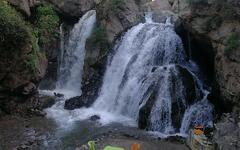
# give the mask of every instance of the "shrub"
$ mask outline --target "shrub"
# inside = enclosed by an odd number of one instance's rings
[[[35,72],[37,67],[38,62],[38,58],[40,54],[38,42],[38,39],[33,36],[32,39],[32,50],[30,54],[29,53],[25,61],[26,66],[31,70],[29,71]]]
[[[225,53],[228,57],[232,52],[240,47],[240,34],[236,33],[232,33],[234,34],[231,34],[227,40],[225,52]]]
[[[115,14],[119,13],[119,10],[123,9],[123,8],[125,4],[126,3],[122,0],[110,0],[108,8],[109,12],[111,12]]]
[[[39,43],[41,46],[49,43],[57,37],[58,37],[58,33],[59,19],[58,15],[56,13],[50,5],[42,5],[38,7],[36,12],[37,22],[37,27],[35,30],[35,32],[37,36],[39,39]]]
[[[91,48],[95,48],[98,47],[102,49],[107,49],[108,47],[108,43],[106,37],[107,37],[106,32],[106,30],[104,28],[100,27],[96,27],[93,31],[93,32],[89,39],[88,38],[88,43]]]
[[[25,22],[22,18],[23,17],[5,1],[4,0],[0,0],[0,46],[1,50],[3,48],[6,50],[13,50],[18,49],[23,46],[29,41],[31,40],[31,32],[30,27],[27,26]]]

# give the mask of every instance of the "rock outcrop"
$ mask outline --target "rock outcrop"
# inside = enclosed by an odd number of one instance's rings
[[[216,81],[214,87],[214,92],[216,103],[221,103],[220,99],[225,106],[226,111],[231,111],[233,107],[239,107],[240,101],[240,45],[238,44],[240,40],[239,36],[240,30],[240,22],[239,17],[240,15],[239,10],[240,2],[237,0],[230,0],[226,1],[220,0],[195,1],[183,0],[169,0],[173,10],[182,20],[184,24],[185,29],[191,33],[192,37],[200,41],[202,41],[198,39],[208,39],[212,47],[212,51],[214,54],[214,66],[215,70],[214,76]],[[209,49],[207,46],[205,49]],[[193,53],[195,51],[193,48]]]
[[[228,114],[224,114],[221,119],[216,125],[216,129],[214,135],[214,141],[217,143],[219,150],[236,150],[240,149],[240,140],[239,142],[240,136],[240,120],[239,116]]]
[[[26,15],[29,17],[31,14],[31,8],[35,6],[35,5],[39,3],[39,1],[35,0],[7,0],[14,6],[15,6],[20,10]]]
[[[95,4],[94,0],[46,0],[51,3],[58,8],[58,10],[62,13],[67,16],[79,18],[80,17],[89,10],[93,8],[94,8]]]
[[[16,7],[12,7],[5,1],[0,1],[0,17],[1,15],[0,24],[0,79],[0,110],[12,114],[25,114],[29,111],[35,110],[39,106],[38,99],[36,95],[39,82],[45,76],[48,65],[48,61],[44,51],[39,48],[39,37],[35,34],[33,34],[33,27],[35,24],[30,25],[30,20],[28,23],[28,19],[24,20],[20,13],[16,11],[20,6],[25,5],[24,3],[27,2],[29,7],[32,7],[35,3],[35,1],[25,1],[21,3],[17,0]],[[15,5],[14,1],[11,1],[11,5]],[[13,9],[17,7],[17,9]],[[42,25],[42,29],[44,28]]]

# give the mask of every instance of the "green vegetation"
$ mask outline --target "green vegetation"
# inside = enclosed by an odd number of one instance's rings
[[[3,48],[6,50],[12,51],[15,50],[24,45],[29,41],[31,40],[31,32],[30,27],[27,26],[21,15],[12,8],[6,1],[2,0],[0,0],[0,45],[1,49]]]
[[[40,54],[39,46],[38,43],[38,39],[33,36],[32,39],[32,50],[30,54],[29,53],[25,61],[26,66],[31,70],[29,71],[35,72],[37,67],[38,62],[38,58]]]
[[[225,55],[227,55],[227,56],[232,53],[232,52],[240,47],[240,34],[236,33],[232,33],[234,34],[230,35],[227,41],[227,45],[225,51]]]
[[[119,13],[120,10],[123,9],[123,8],[125,4],[126,3],[122,0],[110,0],[108,8],[109,12],[111,12],[115,14]]]
[[[58,16],[51,6],[47,5],[42,5],[38,7],[36,13],[37,23],[35,31],[36,34],[39,39],[39,43],[41,46],[47,44],[48,44],[59,36],[58,35],[59,17]]]
[[[95,48],[98,47],[102,49],[107,49],[108,47],[108,43],[106,37],[107,37],[105,29],[101,27],[96,27],[93,32],[91,36],[90,37],[87,42],[88,42],[88,43],[91,48]]]

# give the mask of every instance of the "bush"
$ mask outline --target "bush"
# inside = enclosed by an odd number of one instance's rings
[[[108,8],[109,12],[111,12],[115,14],[119,13],[119,10],[123,9],[123,8],[125,4],[126,3],[122,0],[110,0]]]
[[[88,42],[88,43],[91,48],[94,48],[98,47],[102,49],[107,49],[108,47],[108,43],[106,37],[107,37],[105,29],[101,27],[96,27],[93,31],[92,35],[90,37],[87,42]]]
[[[226,42],[227,46],[226,44],[225,54],[228,56],[235,50],[237,50],[240,46],[240,34],[236,33],[233,33],[232,36],[231,34],[227,40],[227,44]]]
[[[29,53],[25,61],[26,66],[31,70],[29,71],[35,72],[37,67],[38,62],[38,58],[40,54],[38,42],[38,39],[33,36],[32,39],[32,50],[30,54]]]
[[[35,30],[35,32],[37,36],[39,39],[39,43],[41,46],[49,43],[57,37],[58,37],[59,18],[58,16],[51,6],[47,5],[42,5],[38,7],[36,12],[37,22],[37,27]]]
[[[23,46],[29,41],[31,40],[31,31],[30,27],[27,26],[21,15],[12,8],[6,1],[0,0],[0,46],[1,50],[3,48],[6,50],[14,50],[18,49]]]

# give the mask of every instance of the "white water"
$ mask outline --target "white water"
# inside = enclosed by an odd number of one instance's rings
[[[95,24],[96,20],[96,12],[95,10],[91,10],[84,15],[74,27],[71,32],[70,35],[69,39],[66,46],[65,47],[63,43],[61,43],[61,48],[60,67],[58,77],[58,81],[56,85],[56,90],[57,90],[66,94],[66,93],[71,96],[74,96],[81,95],[81,89],[82,75],[84,62],[85,54],[85,44],[87,39],[90,36]],[[63,42],[64,38],[65,37],[61,37],[63,38],[61,42]]]
[[[77,109],[73,111],[68,111],[63,109],[64,101],[60,101],[51,108],[47,110],[49,117],[53,117],[63,127],[69,127],[74,121],[87,119],[94,115],[98,115],[102,118],[98,121],[103,125],[113,122],[120,122],[126,125],[131,125],[136,126],[139,119],[139,113],[150,101],[151,94],[155,92],[155,96],[148,120],[147,130],[160,133],[165,135],[181,133],[180,134],[186,134],[190,126],[197,124],[202,124],[206,125],[211,124],[212,116],[211,114],[212,108],[206,99],[207,93],[203,90],[201,81],[199,81],[198,76],[199,71],[196,65],[192,62],[187,60],[180,37],[174,32],[174,26],[171,22],[170,18],[166,19],[166,23],[154,23],[151,18],[151,13],[146,13],[146,23],[142,23],[130,29],[126,33],[115,47],[112,55],[109,60],[99,96],[91,108],[87,108]],[[95,14],[91,16],[89,12],[81,18],[80,22],[76,25],[71,33],[69,42],[70,52],[79,47],[78,53],[66,53],[63,58],[61,70],[62,73],[59,79],[58,85],[59,89],[58,92],[67,94],[68,98],[76,95],[80,95],[81,79],[82,70],[85,53],[84,48],[87,37],[91,34],[91,30],[81,30],[87,28],[89,24],[93,25]],[[194,80],[196,95],[196,99],[192,100],[195,104],[190,104],[187,100],[187,96],[188,92],[181,74],[182,69],[187,69]],[[182,113],[182,117],[180,121],[180,127],[175,127],[173,121],[173,108]],[[80,70],[72,70],[77,67]],[[69,96],[69,91],[73,92]],[[202,92],[205,96],[200,96]],[[77,31],[81,33],[77,35]],[[70,68],[70,72],[66,71]],[[80,39],[76,40],[77,36]]]
[[[149,100],[150,94],[149,89],[153,88],[157,88],[157,97],[152,107],[148,121],[148,125],[147,129],[151,131],[157,131],[166,134],[174,134],[179,131],[184,135],[188,130],[191,124],[207,124],[212,120],[211,111],[212,109],[205,98],[200,102],[196,101],[203,99],[200,95],[200,86],[196,75],[190,71],[198,68],[191,68],[188,66],[195,66],[187,61],[185,52],[183,48],[181,38],[174,32],[174,27],[169,18],[167,19],[165,24],[159,23],[152,23],[151,14],[147,13],[146,16],[146,23],[138,25],[129,30],[122,39],[116,46],[114,50],[115,52],[108,64],[100,94],[93,106],[94,109],[99,110],[104,110],[112,114],[124,115],[135,120],[139,120],[139,112],[142,107],[144,107]],[[189,74],[193,76],[196,92],[196,99],[192,100],[197,102],[191,106],[190,106],[186,100],[188,91],[186,91],[183,81],[181,78],[178,66],[179,65],[184,68],[188,67]],[[172,106],[175,104],[179,105],[179,111],[186,110],[181,123],[181,127],[177,128],[173,126]],[[205,111],[206,106],[208,111]]]

